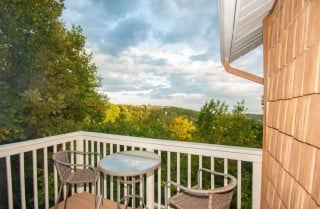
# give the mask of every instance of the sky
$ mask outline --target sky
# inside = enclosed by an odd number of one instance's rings
[[[196,110],[200,111],[204,104],[212,99],[225,101],[231,110],[236,103],[244,100],[249,113],[262,114],[261,100],[263,92],[262,85],[237,77],[226,72],[221,64],[220,51],[219,17],[216,0],[86,0],[65,0],[65,8],[62,15],[62,19],[68,28],[73,24],[81,26],[86,37],[86,50],[91,53],[98,72],[102,79],[102,84],[99,91],[106,93],[110,102],[116,104],[149,105],[173,106]],[[233,62],[233,66],[262,76],[262,48],[260,47]]]

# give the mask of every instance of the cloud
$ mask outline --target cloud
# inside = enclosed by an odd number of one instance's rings
[[[143,64],[155,66],[164,66],[168,65],[168,63],[166,59],[162,58],[154,58],[147,55],[142,55],[144,56],[141,56],[137,58],[136,59],[137,62],[141,64]]]
[[[129,0],[95,0],[94,3],[96,4],[96,8],[99,8],[105,12],[108,17],[109,18],[115,20],[116,20],[127,15],[131,13],[133,13],[142,6],[142,1],[140,0],[130,0],[130,2],[127,1]]]
[[[137,0],[65,0],[66,9],[62,15],[67,25],[74,24],[81,26],[87,39],[86,48],[93,53],[93,61],[98,67],[98,73],[103,77],[101,90],[106,92],[112,103],[137,104],[150,104],[183,107],[198,110],[208,101],[213,98],[226,101],[230,108],[238,101],[245,100],[250,113],[261,113],[261,104],[262,86],[227,73],[223,68],[220,62],[220,50],[217,5],[217,1],[205,0],[190,1],[184,0],[151,0],[147,1]],[[258,74],[262,72],[262,49],[257,49],[233,63],[232,65]]]
[[[122,51],[128,48],[128,47],[135,46],[148,38],[150,27],[149,23],[146,20],[135,17],[127,18],[116,23],[114,27],[109,29],[105,31],[105,33],[102,38],[103,38],[102,43],[101,49],[105,52],[114,55],[118,55]]]
[[[216,36],[217,38],[218,34],[216,28],[218,28],[218,16],[215,3],[209,0],[189,1],[156,0],[158,1],[152,1],[151,9],[156,17],[157,18],[167,22],[167,24],[154,30],[154,37],[159,40],[164,44],[184,42],[194,46],[192,47],[203,46],[208,46],[208,37]],[[213,23],[215,27],[211,27]]]
[[[212,53],[205,52],[207,53],[204,53],[196,55],[190,56],[190,60],[193,61],[209,61],[207,60],[212,59],[212,55],[213,57]]]
[[[146,19],[139,16],[137,16],[137,9],[142,7],[141,0],[130,0],[129,4],[127,0],[107,0],[109,1],[101,0],[87,0],[75,1],[69,0],[65,2],[65,9],[62,16],[62,19],[66,20],[68,28],[73,24],[79,25],[83,28],[84,34],[87,38],[87,46],[91,48],[97,48],[107,53],[114,55],[119,53],[128,47],[133,46],[144,40],[148,37],[149,24]]]

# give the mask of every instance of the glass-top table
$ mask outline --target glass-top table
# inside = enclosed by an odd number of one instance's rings
[[[145,151],[141,151],[135,150],[137,151],[127,151],[115,153],[107,156],[100,161],[100,170],[105,173],[114,176],[134,176],[138,175],[145,174],[156,169],[160,166],[161,161],[160,157],[156,154],[152,152]]]
[[[132,198],[132,208],[135,208],[135,201],[136,197],[140,198],[142,203],[144,202],[144,193],[143,195],[144,187],[144,182],[143,175],[146,174],[147,178],[147,190],[148,188],[148,183],[153,184],[154,175],[154,171],[160,166],[161,162],[161,158],[155,153],[147,151],[134,150],[128,151],[118,152],[107,156],[100,161],[99,166],[102,173],[113,176],[117,176],[117,208],[120,208],[120,202],[124,201],[128,202],[128,199]],[[132,194],[124,197],[120,199],[120,183],[132,186]],[[142,185],[142,196],[135,196],[135,184],[139,181]],[[147,198],[147,204],[148,208],[152,208],[153,202],[152,203],[153,198]],[[154,186],[153,185],[149,185],[149,188]],[[138,177],[138,179],[135,178]]]

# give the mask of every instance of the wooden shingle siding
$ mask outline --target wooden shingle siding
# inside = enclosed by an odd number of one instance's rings
[[[278,0],[271,13],[264,22],[264,87],[264,104],[265,126],[264,143],[261,209],[289,209],[293,208],[302,209],[320,209],[320,203],[320,0]]]

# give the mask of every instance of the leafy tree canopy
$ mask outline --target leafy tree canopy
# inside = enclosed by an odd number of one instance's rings
[[[192,121],[182,116],[176,116],[178,117],[174,117],[171,122],[169,128],[171,132],[175,137],[176,138],[180,140],[191,140],[192,138],[192,134],[195,130],[196,129]]]
[[[239,102],[235,105],[233,110],[229,114],[228,107],[225,103],[218,100],[211,100],[205,104],[200,111],[198,122],[197,121],[199,136],[202,141],[209,143],[221,144],[238,146],[261,147],[262,139],[262,122],[246,117],[245,113],[246,109],[243,101]]]
[[[85,38],[80,27],[74,26],[68,31],[60,18],[63,7],[63,1],[39,0],[32,0],[28,1],[22,0],[2,0],[0,6],[0,84],[3,88],[0,88],[0,140],[21,140],[61,133],[80,129],[83,123],[103,120],[104,104],[104,98],[95,91],[100,84],[100,79],[97,73],[95,65],[91,63],[91,55],[84,50]]]

